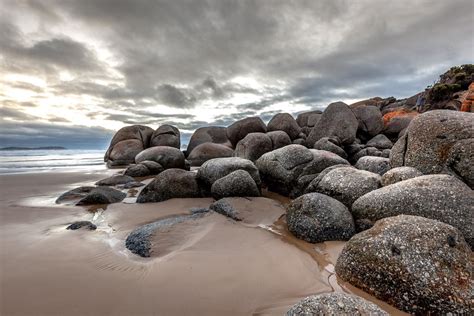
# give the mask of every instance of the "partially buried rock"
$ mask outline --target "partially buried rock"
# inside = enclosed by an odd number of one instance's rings
[[[177,168],[184,169],[185,165],[185,158],[183,153],[178,149],[173,147],[165,146],[159,146],[155,147],[152,147],[142,151],[135,157],[135,161],[137,164],[146,161],[153,161],[159,163],[164,169]]]
[[[337,167],[329,168],[318,175],[309,185],[306,190],[306,192],[318,192],[332,197],[338,200],[348,207],[350,208],[353,202],[367,193],[377,189],[381,186],[380,181],[380,176],[377,174],[363,170],[359,170],[350,166],[344,167],[339,166]]]
[[[425,175],[396,183],[368,193],[355,201],[352,206],[352,212],[356,222],[360,220],[364,220],[372,222],[372,224],[381,219],[402,214],[421,216],[441,221],[451,225],[460,230],[469,244],[474,247],[474,198],[474,192],[465,184],[457,178],[447,175]]]
[[[145,177],[151,175],[151,173],[147,166],[143,164],[139,163],[141,164],[133,164],[128,167],[124,172],[125,177],[126,176],[135,177]]]
[[[272,141],[269,136],[264,133],[248,133],[243,139],[238,142],[236,146],[234,155],[238,157],[250,160],[255,161],[259,158],[264,154],[272,150]]]
[[[249,133],[258,132],[266,133],[267,128],[263,121],[258,117],[249,117],[244,119],[237,121],[228,127],[227,128],[227,136],[230,141],[234,146]]]
[[[66,203],[70,202],[76,205],[86,205],[103,204],[107,204],[119,202],[123,200],[126,196],[126,194],[118,190],[103,186],[101,187],[95,187],[88,186],[84,187],[80,187],[66,192],[61,195],[56,201],[57,204]]]
[[[160,164],[154,161],[146,160],[140,162],[140,165],[143,165],[147,167],[150,173],[150,175],[156,175],[163,171],[164,169]]]
[[[313,243],[317,243],[332,240],[348,240],[355,232],[355,228],[352,216],[347,207],[338,201],[328,196],[317,193],[308,193],[292,201],[288,207],[287,212],[287,221],[289,231],[298,238]]]
[[[196,173],[180,169],[167,169],[155,177],[155,179],[146,186],[140,193],[137,199],[137,203],[159,202],[174,198],[192,198],[201,197],[201,192],[198,184],[196,180]]]
[[[217,180],[212,184],[211,189],[211,194],[215,199],[219,199],[225,197],[260,196],[260,191],[255,182],[248,172],[244,170],[237,170]]]
[[[420,171],[412,167],[398,167],[392,169],[388,171],[383,175],[381,180],[382,186],[385,186],[393,184],[402,181],[421,176],[423,175]]]
[[[270,120],[267,126],[267,131],[284,131],[292,139],[296,139],[301,132],[301,128],[293,117],[288,113],[278,113]]]
[[[334,292],[332,293],[328,293],[307,297],[296,304],[287,312],[286,316],[301,316],[324,315],[343,315],[366,316],[386,316],[390,315],[374,304],[360,297],[343,293],[338,293]]]
[[[115,175],[99,181],[95,183],[96,185],[101,186],[111,186],[120,185],[136,181],[133,177],[126,175]]]
[[[343,280],[408,313],[420,315],[446,315],[451,314],[472,315],[474,311],[474,306],[472,301],[474,265],[472,259],[472,253],[460,232],[450,225],[434,220],[421,217],[401,215],[384,219],[377,222],[374,227],[356,235],[349,240],[344,247],[335,267],[337,275]]]
[[[201,166],[205,162],[211,159],[218,158],[228,157],[232,157],[234,153],[233,149],[221,144],[209,143],[204,143],[197,146],[189,153],[188,158],[192,166]]]
[[[386,172],[391,169],[389,158],[378,157],[368,156],[364,156],[359,159],[355,165],[356,169],[364,170],[382,175]]]
[[[76,221],[68,226],[66,229],[69,230],[77,230],[83,228],[89,230],[96,230],[97,228],[97,226],[89,221]]]

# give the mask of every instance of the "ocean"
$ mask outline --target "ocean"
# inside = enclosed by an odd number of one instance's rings
[[[22,150],[0,151],[0,174],[4,174],[49,171],[54,170],[77,169],[96,170],[105,169],[105,164],[103,160],[105,150],[87,150],[66,149],[62,150]]]

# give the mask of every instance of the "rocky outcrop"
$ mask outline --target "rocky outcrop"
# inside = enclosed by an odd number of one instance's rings
[[[227,127],[227,136],[233,146],[234,146],[249,133],[259,132],[264,133],[267,131],[267,128],[263,121],[258,117],[249,117],[235,122],[231,125]]]
[[[144,187],[137,199],[137,203],[159,202],[174,198],[194,198],[201,197],[202,195],[201,191],[196,179],[196,174],[195,172],[178,169],[167,169],[156,176],[154,180]]]
[[[267,129],[269,132],[274,131],[283,131],[293,140],[297,138],[301,131],[301,128],[296,121],[290,114],[286,113],[278,113],[270,120],[267,126]]]
[[[350,144],[354,142],[359,123],[356,117],[348,105],[342,102],[335,102],[337,103],[332,103],[326,108],[317,124],[314,127],[306,140],[306,142],[309,147],[313,147],[315,142],[324,137],[337,136],[342,144]]]
[[[180,150],[180,132],[177,127],[170,125],[166,124],[161,126],[153,132],[150,142],[150,147],[159,146],[167,146],[176,148]]]
[[[474,192],[465,184],[453,176],[445,175],[425,175],[396,183],[368,193],[356,200],[352,206],[352,213],[356,221],[362,220],[371,222],[372,224],[381,219],[402,214],[421,216],[441,221],[451,225],[460,230],[469,244],[474,247],[474,206]]]
[[[460,178],[472,188],[474,188],[474,168],[471,167],[474,160],[474,113],[468,113],[445,110],[435,110],[420,115],[413,120],[404,136],[398,140],[392,149],[390,160],[393,167],[406,166],[414,167],[425,174],[429,174],[444,173],[453,175]]]
[[[334,292],[332,293],[328,293],[311,296],[302,300],[296,304],[287,312],[286,316],[299,316],[322,315],[345,315],[386,316],[390,315],[374,304],[360,297],[343,293],[338,293]]]
[[[420,171],[412,167],[398,167],[390,170],[383,174],[382,178],[381,179],[382,186],[386,186],[402,181],[421,176],[423,175]]]
[[[343,280],[406,312],[419,315],[432,314],[472,314],[474,310],[472,299],[472,294],[474,290],[473,277],[474,266],[472,260],[472,253],[460,232],[450,225],[437,221],[421,217],[403,215],[378,221],[374,227],[356,235],[347,242],[339,257],[335,268],[338,276]]]
[[[189,153],[187,158],[192,166],[201,166],[205,162],[211,159],[217,158],[230,157],[234,156],[234,150],[227,146],[221,144],[213,143],[203,143],[193,148],[194,149]]]
[[[287,211],[287,222],[289,231],[298,238],[313,243],[317,243],[332,240],[348,240],[355,232],[354,224],[352,216],[347,207],[338,201],[328,196],[317,193],[308,193],[292,201],[289,205]]]
[[[126,194],[118,190],[110,188],[106,186],[95,187],[91,186],[85,186],[83,187],[79,187],[66,192],[57,198],[56,202],[57,204],[70,203],[77,205],[86,205],[105,204],[116,203],[122,201],[126,196]]]
[[[226,197],[247,197],[260,196],[260,192],[259,188],[253,179],[247,171],[243,170],[236,170],[225,176],[217,180],[212,184],[211,189],[211,195],[216,199],[220,199]]]
[[[173,147],[165,146],[158,146],[149,148],[141,152],[135,157],[135,161],[137,164],[146,161],[153,161],[159,163],[164,169],[177,168],[185,169],[185,158],[183,153],[178,149]]]
[[[104,161],[110,166],[127,165],[134,162],[135,156],[149,146],[150,140],[154,130],[144,125],[133,125],[121,128],[113,137],[104,157]]]
[[[384,173],[391,169],[390,163],[390,159],[388,158],[369,156],[364,156],[359,159],[355,165],[356,169],[364,170],[381,175],[386,174]]]
[[[350,166],[345,167],[337,166],[322,171],[306,188],[306,192],[316,192],[327,195],[336,199],[345,205],[350,208],[353,202],[367,193],[377,189],[381,186],[380,181],[380,176],[374,173],[362,170],[359,170]]]
[[[272,150],[273,145],[271,138],[264,133],[249,133],[241,140],[237,143],[234,154],[235,156],[253,161],[255,161],[259,158],[264,154]]]
[[[192,135],[189,141],[189,143],[186,151],[188,156],[192,152],[194,148],[201,144],[206,143],[213,143],[222,145],[227,147],[232,148],[232,145],[227,136],[227,127],[211,126],[208,127],[201,127],[196,130]]]

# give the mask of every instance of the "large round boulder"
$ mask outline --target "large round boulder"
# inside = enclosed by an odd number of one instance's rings
[[[381,187],[380,176],[377,174],[363,170],[359,170],[350,166],[344,167],[340,166],[334,167],[321,172],[306,188],[306,192],[318,192],[332,197],[343,203],[345,205],[350,208],[353,202],[365,194]]]
[[[237,157],[230,157],[228,158],[217,158],[206,161],[199,169],[197,172],[197,176],[198,180],[202,185],[205,189],[210,190],[215,181],[228,175],[233,172],[237,170],[243,170],[248,172],[253,179],[259,188],[261,186],[261,182],[258,170],[252,161],[245,159]]]
[[[317,243],[332,240],[347,240],[355,234],[355,225],[351,214],[347,208],[340,202],[328,196],[317,193],[308,193],[297,198],[290,203],[287,210],[287,222],[289,231],[298,238],[313,243]]]
[[[267,131],[267,127],[260,117],[250,117],[237,121],[227,127],[227,136],[233,146],[234,146],[249,133],[259,132],[264,133]]]
[[[135,163],[140,163],[147,160],[156,162],[160,164],[164,169],[177,168],[184,169],[185,165],[185,158],[183,153],[178,149],[173,147],[165,146],[158,146],[146,149],[139,153],[135,158]]]
[[[192,166],[201,166],[205,162],[211,159],[217,158],[228,157],[232,157],[234,153],[233,149],[227,146],[221,144],[213,143],[203,143],[195,147],[188,155],[187,160],[189,160]]]
[[[278,113],[271,119],[267,125],[267,131],[283,131],[287,133],[292,140],[296,139],[301,132],[301,128],[293,117],[288,113]]]
[[[194,148],[201,144],[206,143],[214,143],[226,146],[230,148],[233,147],[229,140],[227,136],[227,128],[218,126],[210,126],[206,127],[201,127],[195,130],[190,139],[187,149],[187,156],[192,152]]]
[[[243,170],[236,170],[225,176],[217,180],[212,184],[211,189],[211,195],[217,200],[226,197],[249,197],[260,196],[260,191],[257,185],[253,179],[247,171]]]
[[[338,258],[335,269],[338,276],[343,280],[394,306],[411,314],[422,315],[472,315],[474,311],[472,300],[474,290],[473,275],[474,267],[472,259],[472,253],[460,232],[456,228],[441,222],[421,217],[401,215],[384,219],[376,223],[374,227],[356,235],[347,242]]]
[[[270,131],[272,132],[267,132],[266,135],[271,139],[272,143],[272,150],[273,150],[284,147],[291,144],[292,142],[289,136],[283,131]]]
[[[383,175],[381,179],[382,186],[386,186],[402,181],[421,176],[423,175],[420,171],[412,167],[398,167],[389,170],[385,173]]]
[[[360,297],[343,293],[331,292],[333,293],[326,293],[307,297],[296,304],[287,312],[286,316],[301,316],[324,315],[345,315],[368,316],[386,316],[390,315],[374,304]]]
[[[352,212],[356,222],[361,221],[374,223],[378,220],[385,218],[402,214],[421,216],[441,221],[451,225],[457,228],[463,233],[466,240],[473,248],[474,246],[474,196],[474,191],[461,181],[453,176],[445,175],[425,175],[396,183],[368,193],[355,201],[352,206]]]
[[[104,161],[110,166],[127,165],[134,162],[134,159],[137,154],[145,149],[149,146],[151,136],[153,133],[153,129],[142,125],[133,125],[121,128],[113,137],[104,157]]]
[[[322,114],[321,118],[311,131],[307,139],[307,144],[312,147],[316,141],[324,137],[337,136],[341,142],[341,144],[350,144],[354,142],[359,123],[356,117],[348,105],[342,102],[336,102],[329,105]]]
[[[314,122],[313,125],[309,125],[310,123],[310,117],[315,116],[321,117],[322,111],[318,110],[313,110],[315,111],[310,111],[301,113],[297,115],[296,121],[301,128],[307,127],[307,126],[312,127],[314,126]],[[315,121],[315,119],[312,120]]]
[[[271,138],[264,133],[249,133],[241,140],[237,144],[235,149],[234,156],[250,160],[255,161],[259,158],[264,154],[272,150],[272,146],[273,146]]]
[[[400,115],[402,116],[397,116],[392,118],[384,124],[384,128],[382,132],[391,139],[392,139],[396,140],[403,130],[407,128],[408,127],[415,116],[413,115]]]
[[[194,198],[201,197],[201,191],[196,180],[196,172],[188,171],[181,169],[167,169],[156,176],[154,180],[144,187],[137,199],[137,203],[159,202],[174,198]]]
[[[153,132],[150,142],[150,147],[159,146],[167,146],[176,148],[180,150],[180,132],[177,127],[170,125],[166,124],[161,126]]]
[[[474,169],[472,165],[474,158],[474,113],[467,113],[448,110],[433,110],[425,113],[416,117],[411,123],[406,132],[397,142],[392,149],[391,156],[391,163],[393,167],[406,166],[414,167],[425,174],[447,173],[459,177],[464,181],[472,188],[474,188]]]
[[[381,175],[382,175],[386,172],[391,168],[390,164],[390,160],[388,158],[369,156],[364,156],[359,159],[355,165],[356,169],[364,170]]]
[[[377,106],[356,106],[358,107],[352,108],[352,110],[356,117],[359,123],[357,133],[366,139],[370,138],[378,134],[382,131],[384,127],[383,120],[381,112]]]

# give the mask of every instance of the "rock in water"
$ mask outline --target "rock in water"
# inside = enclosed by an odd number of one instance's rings
[[[403,214],[421,216],[441,221],[457,228],[463,233],[466,241],[474,248],[474,191],[461,181],[453,176],[445,175],[425,175],[396,183],[365,194],[354,202],[352,206],[352,213],[357,223],[360,220],[368,221],[372,223],[384,218]]]
[[[96,230],[97,228],[97,226],[89,221],[76,221],[68,226],[66,229],[69,230],[77,230],[82,228],[90,230]]]
[[[159,202],[174,198],[192,198],[201,197],[201,191],[196,180],[196,173],[180,169],[167,169],[156,176],[154,180],[147,185],[140,193],[137,199],[137,203]]]
[[[215,199],[219,199],[225,197],[249,197],[260,196],[260,191],[255,182],[248,172],[244,170],[237,170],[217,180],[212,184],[211,189],[211,194]]]
[[[425,174],[447,173],[458,177],[468,184],[472,188],[474,188],[474,169],[471,164],[474,160],[474,113],[468,113],[446,110],[433,110],[420,115],[413,119],[404,136],[399,139],[392,149],[391,158],[392,167],[407,166],[413,167]]]
[[[311,131],[306,141],[307,141],[308,146],[312,147],[316,141],[324,137],[337,136],[343,145],[350,144],[354,142],[359,123],[356,117],[348,105],[342,102],[337,102],[335,103],[331,103],[324,111],[321,118]]]
[[[177,168],[184,169],[185,165],[185,158],[183,153],[178,149],[173,147],[165,146],[159,146],[155,147],[152,147],[142,151],[135,158],[135,163],[140,163],[144,161],[153,161],[159,163],[164,169]]]
[[[453,314],[466,315],[474,313],[474,306],[472,301],[474,288],[473,276],[474,266],[471,258],[472,253],[460,232],[450,225],[437,221],[421,217],[401,215],[380,220],[370,229],[356,235],[347,242],[339,257],[335,268],[338,276],[345,281],[404,311],[415,314]]]
[[[369,156],[364,156],[359,159],[355,165],[356,169],[364,170],[381,175],[382,175],[389,170],[390,170],[390,161],[388,158]]]
[[[287,221],[289,231],[298,238],[313,243],[317,243],[332,240],[347,240],[355,234],[355,228],[353,218],[347,207],[340,202],[328,196],[317,193],[308,193],[292,201],[289,205],[287,211]]]
[[[264,133],[248,133],[243,139],[238,142],[236,146],[234,155],[238,157],[250,160],[255,161],[259,158],[264,154],[271,151],[273,146],[272,141],[269,136]]]
[[[383,175],[381,180],[382,186],[387,186],[401,181],[406,180],[424,175],[421,172],[416,169],[412,167],[398,167],[392,169],[388,171]]]
[[[293,140],[297,138],[301,131],[301,128],[293,117],[288,113],[278,113],[270,120],[267,126],[267,129],[269,132],[274,131],[283,131]]]
[[[386,316],[390,315],[374,304],[362,298],[356,296],[343,293],[335,293],[328,293],[307,297],[296,304],[287,312],[286,316],[302,316],[325,315],[340,315],[363,316]]]
[[[234,153],[233,149],[227,146],[221,144],[211,143],[204,143],[197,146],[189,153],[188,158],[192,166],[201,166],[205,162],[211,159],[217,158],[232,157]]]
[[[232,144],[234,146],[249,133],[258,132],[266,133],[267,128],[263,121],[258,117],[249,117],[235,122],[227,128],[227,134],[228,138]]]
[[[307,187],[306,192],[318,192],[332,197],[343,203],[345,205],[350,208],[355,200],[367,193],[377,189],[381,186],[380,181],[380,176],[374,173],[362,170],[359,170],[350,166],[344,167],[338,166],[334,166],[334,168],[328,168],[319,174]]]
[[[166,124],[161,126],[155,131],[153,133],[151,137],[150,143],[150,147],[161,146],[167,146],[176,148],[180,150],[180,134],[179,129],[171,125]]]
[[[154,130],[146,126],[138,125],[134,125],[132,126],[127,126],[122,128],[116,133],[112,139],[109,147],[104,157],[104,161],[110,166],[127,165],[134,162],[135,156],[149,146],[150,140]]]

